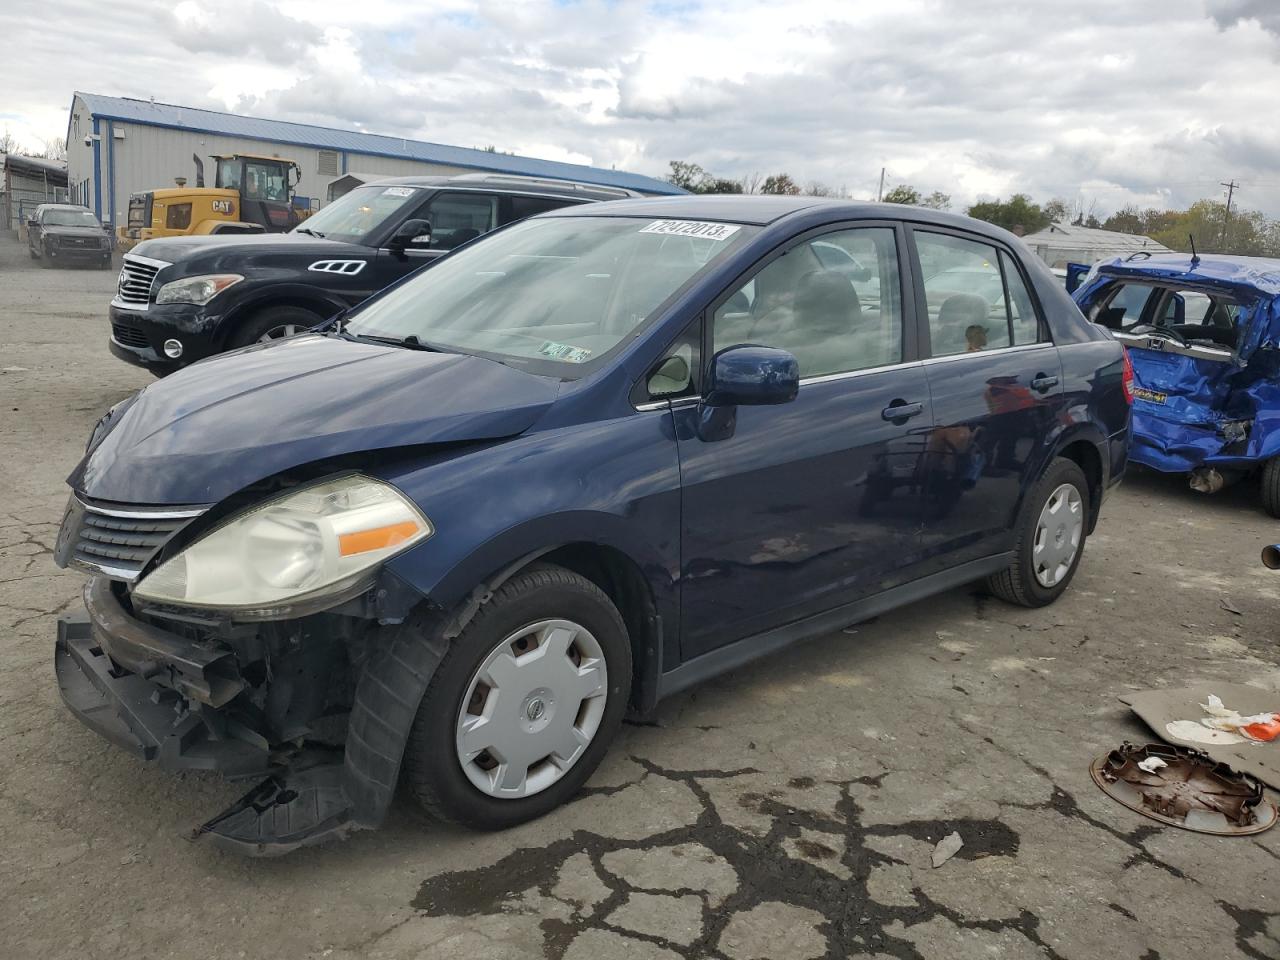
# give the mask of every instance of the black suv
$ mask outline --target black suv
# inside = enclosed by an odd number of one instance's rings
[[[298,333],[351,306],[434,259],[502,225],[567,205],[640,196],[633,191],[573,182],[483,174],[448,177],[410,177],[381,180],[350,191],[288,233],[271,235],[191,236],[151,239],[124,256],[117,292],[110,305],[110,349],[119,358],[162,374],[226,350]]]
[[[111,239],[96,216],[87,208],[71,204],[40,204],[27,223],[29,252],[31,257],[40,260],[42,267],[53,267],[59,264],[88,264],[107,269],[112,265]]]

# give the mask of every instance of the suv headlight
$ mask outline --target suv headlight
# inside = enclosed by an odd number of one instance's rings
[[[244,279],[242,275],[228,274],[196,276],[177,280],[165,284],[158,290],[156,303],[187,303],[203,305],[221,292]]]
[[[297,605],[359,592],[381,563],[433,534],[431,522],[397,490],[383,482],[356,474],[306,487],[241,513],[194,542],[142,579],[132,593],[136,598],[154,602],[233,611],[248,619],[277,619],[296,614]]]

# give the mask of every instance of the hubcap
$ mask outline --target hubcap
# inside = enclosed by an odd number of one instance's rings
[[[469,781],[485,794],[499,799],[518,798],[538,793],[555,783],[579,760],[600,727],[607,699],[607,673],[603,649],[587,628],[567,620],[544,620],[525,626],[498,643],[472,675],[459,711],[455,738],[458,759]]]
[[[262,334],[258,342],[265,342],[292,336],[302,332],[307,329],[301,325],[289,323],[291,324],[282,324],[271,328]]]
[[[1082,499],[1077,488],[1070,484],[1062,484],[1053,491],[1042,509],[1036,528],[1033,553],[1033,567],[1036,579],[1044,588],[1054,587],[1069,572],[1077,554],[1083,533],[1084,519]]]

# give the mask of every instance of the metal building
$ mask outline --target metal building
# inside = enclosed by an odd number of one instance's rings
[[[650,194],[677,194],[683,191],[665,181],[627,172],[284,121],[277,121],[142,100],[76,92],[72,99],[67,134],[69,200],[90,207],[104,222],[124,223],[131,193],[172,186],[179,176],[194,184],[193,153],[208,163],[209,156],[243,153],[277,156],[297,161],[303,174],[297,193],[317,207],[327,202],[329,185],[350,172],[390,176],[454,174],[479,171],[572,180],[631,189]]]
[[[0,153],[0,229],[15,230],[32,215],[39,204],[49,202],[67,203],[67,180],[66,163],[62,161]]]
[[[1063,267],[1070,262],[1090,264],[1102,259],[1142,252],[1154,255],[1173,252],[1167,247],[1146,236],[1081,226],[1065,222],[1055,222],[1048,227],[1022,238],[1034,253],[1052,267]]]

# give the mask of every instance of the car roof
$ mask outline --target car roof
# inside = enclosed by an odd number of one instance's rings
[[[92,213],[88,208],[77,204],[51,203],[38,204],[37,211],[55,209],[75,210]]]
[[[413,176],[378,178],[366,181],[362,186],[390,186],[395,185],[425,187],[449,186],[459,188],[507,193],[576,197],[589,200],[614,200],[642,195],[630,189],[589,184],[572,181],[498,174],[462,174],[454,176]]]
[[[589,208],[562,209],[538,215],[544,217],[567,216],[626,216],[719,221],[764,226],[799,213],[811,212],[826,215],[823,219],[834,221],[849,219],[872,219],[905,220],[982,232],[1008,240],[1014,236],[996,226],[964,216],[917,206],[807,196],[775,195],[704,194],[672,197],[652,197],[594,204]]]
[[[1099,273],[1125,278],[1140,282],[1183,284],[1203,283],[1210,286],[1217,285],[1251,288],[1271,296],[1280,296],[1280,259],[1220,254],[1207,254],[1196,258],[1184,253],[1152,255],[1144,258],[1137,254],[1101,262],[1095,267]]]

